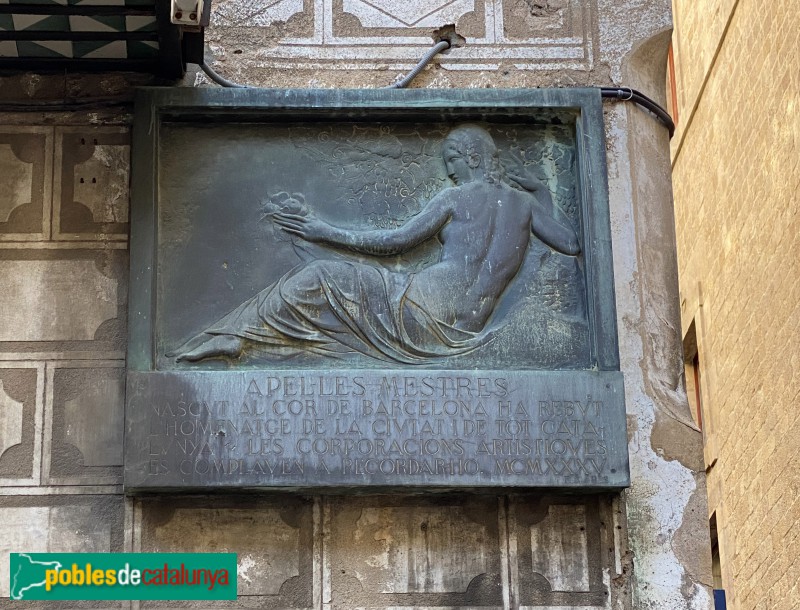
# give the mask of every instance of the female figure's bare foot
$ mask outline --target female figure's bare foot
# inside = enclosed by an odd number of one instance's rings
[[[168,358],[175,358],[192,350],[200,346],[215,336],[204,332],[198,333],[200,334],[195,335],[187,341],[175,349],[164,354]]]
[[[230,335],[209,335],[210,338],[195,348],[180,354],[176,357],[176,362],[196,362],[207,358],[222,357],[237,357],[241,354],[244,342],[241,338]]]

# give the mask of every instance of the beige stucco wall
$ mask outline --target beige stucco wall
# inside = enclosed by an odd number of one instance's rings
[[[5,77],[0,97],[0,198],[0,381],[0,566],[9,551],[229,550],[240,553],[240,601],[228,607],[291,608],[416,607],[499,607],[705,610],[710,607],[707,514],[699,432],[693,429],[683,386],[667,130],[645,112],[630,105],[608,103],[605,115],[620,348],[625,379],[633,486],[621,495],[567,497],[498,493],[487,496],[278,496],[195,498],[128,498],[120,486],[127,279],[127,186],[129,168],[130,84],[124,77]],[[439,58],[414,86],[452,87],[595,86],[625,83],[662,98],[670,14],[667,0],[463,0],[435,3],[382,1],[383,13],[360,1],[310,0],[252,3],[219,1],[207,37],[212,64],[228,77],[259,86],[383,86],[408,70],[429,45],[433,30],[452,22],[467,44]],[[76,96],[105,98],[63,108],[21,111],[18,102]],[[8,594],[7,574],[0,572],[0,608]],[[204,85],[204,78],[193,70],[182,86]],[[109,96],[123,105],[108,107]]]
[[[681,122],[673,147],[674,176],[683,331],[694,319],[699,353],[710,514],[715,512],[719,531],[722,578],[731,609],[796,607],[798,598],[800,544],[793,526],[800,515],[798,496],[797,449],[800,432],[794,406],[800,389],[797,322],[799,258],[796,253],[800,231],[797,200],[800,177],[798,163],[800,80],[796,67],[800,57],[800,18],[793,3],[748,1],[703,3],[675,1],[677,77]]]

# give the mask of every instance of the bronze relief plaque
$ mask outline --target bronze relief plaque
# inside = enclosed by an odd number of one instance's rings
[[[614,489],[629,484],[623,386],[618,360],[600,93],[592,90],[470,91],[290,91],[150,90],[139,98],[134,129],[129,368],[127,388],[125,481],[127,490],[237,488],[524,487]]]

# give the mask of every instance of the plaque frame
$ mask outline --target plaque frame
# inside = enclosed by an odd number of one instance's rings
[[[156,357],[159,178],[159,158],[163,125],[171,123],[213,122],[217,124],[295,122],[435,121],[439,122],[538,123],[555,113],[574,113],[577,190],[580,209],[591,366],[586,370],[557,370],[536,372],[553,377],[553,383],[565,383],[572,377],[582,377],[577,384],[583,388],[608,380],[621,401],[613,420],[617,459],[621,466],[611,478],[600,483],[572,485],[531,485],[543,489],[596,491],[621,489],[630,485],[624,413],[624,397],[618,347],[602,101],[599,88],[568,89],[372,90],[188,89],[174,88],[149,88],[137,92],[133,129],[131,191],[130,288],[128,330],[125,473],[125,488],[128,493],[158,490],[200,490],[253,487],[252,483],[240,482],[206,484],[193,480],[178,485],[149,483],[133,472],[137,456],[135,427],[142,424],[131,408],[131,387],[150,375],[158,375]],[[286,485],[265,485],[264,489],[308,489],[327,491],[357,487],[371,490],[413,487],[448,490],[474,487],[463,483],[385,484],[343,482],[336,485],[314,480],[302,485],[295,481]],[[474,488],[486,489],[498,486],[527,487],[508,481],[475,483]]]

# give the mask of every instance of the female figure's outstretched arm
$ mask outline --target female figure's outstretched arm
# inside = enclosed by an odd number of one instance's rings
[[[400,227],[393,229],[359,231],[336,227],[311,215],[306,216],[290,213],[276,213],[273,219],[284,231],[308,241],[350,250],[369,255],[388,256],[402,253],[436,235],[450,219],[451,209],[449,198],[439,195],[428,203],[426,207]]]
[[[533,201],[532,205],[533,209],[531,228],[534,235],[550,247],[561,253],[572,256],[578,255],[581,251],[577,236],[568,217],[559,207],[554,204],[550,191],[544,184],[537,180],[513,174],[508,174],[509,179],[518,184],[532,195]]]

